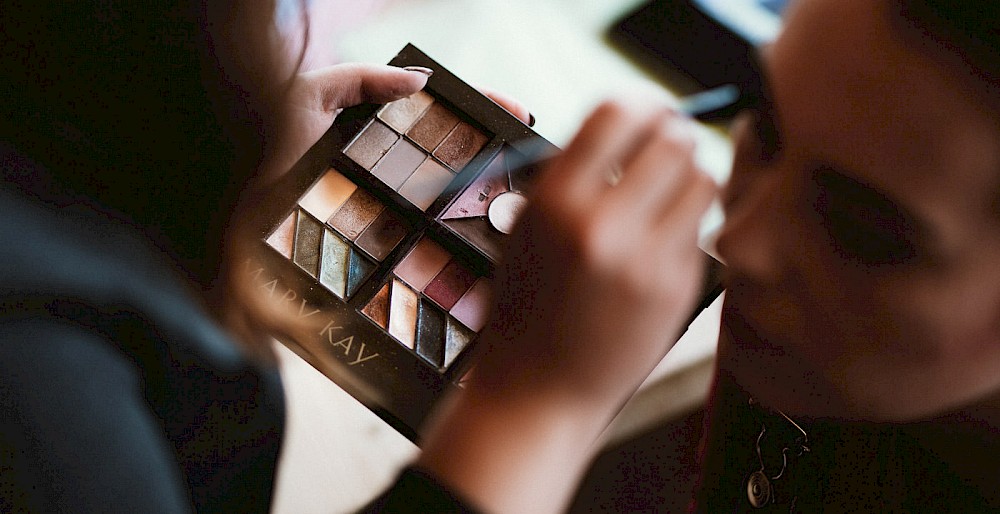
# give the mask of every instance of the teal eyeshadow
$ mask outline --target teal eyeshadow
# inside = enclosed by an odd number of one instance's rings
[[[376,265],[356,251],[352,251],[350,257],[347,286],[347,296],[353,296],[357,291],[360,286],[365,280],[374,270]]]

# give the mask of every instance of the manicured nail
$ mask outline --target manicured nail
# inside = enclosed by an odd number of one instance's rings
[[[534,127],[536,120],[535,116],[531,113],[529,111],[529,117],[528,126],[530,127]]]
[[[417,66],[408,66],[403,68],[404,70],[414,72],[420,73],[429,77],[433,75],[433,70],[425,67]]]

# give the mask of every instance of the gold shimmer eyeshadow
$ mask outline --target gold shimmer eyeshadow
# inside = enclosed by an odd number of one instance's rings
[[[322,225],[309,215],[300,212],[296,227],[293,254],[293,261],[312,276],[316,277],[318,273],[320,250],[320,244],[323,233]]]
[[[415,345],[419,300],[417,294],[400,281],[393,279],[390,294],[388,329],[389,333],[405,346],[414,350]]]
[[[384,124],[377,120],[372,120],[347,147],[343,153],[367,170],[371,170],[376,164],[393,146],[399,138],[397,133]]]
[[[459,123],[459,119],[450,109],[436,101],[423,116],[406,134],[416,143],[429,152],[434,150]]]

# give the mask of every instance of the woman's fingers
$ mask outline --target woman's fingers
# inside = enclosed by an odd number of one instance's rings
[[[620,165],[627,155],[647,138],[650,130],[660,114],[657,110],[643,109],[639,106],[613,101],[602,104],[588,119],[577,135],[562,154],[554,161],[549,171],[543,176],[538,185],[538,194],[561,198],[576,210],[592,209],[600,194],[607,189],[615,167]]]
[[[478,90],[516,117],[529,126],[534,126],[534,119],[528,109],[522,103],[506,94],[488,87],[476,86]]]
[[[411,95],[422,89],[433,71],[427,68],[415,67],[401,68],[392,66],[357,63],[345,63],[331,66],[303,73],[300,77],[308,92],[304,101],[313,102],[324,111],[330,112],[366,102],[387,103]]]

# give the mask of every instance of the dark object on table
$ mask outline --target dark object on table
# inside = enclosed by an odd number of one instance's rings
[[[784,0],[744,2],[701,0],[651,0],[627,15],[611,27],[609,37],[614,44],[654,73],[675,85],[679,79],[693,81],[686,86],[692,90],[716,87],[725,84],[736,84],[742,89],[756,80],[753,54],[758,46],[772,39],[780,26],[778,14],[784,7]],[[736,113],[723,113],[723,118]]]

